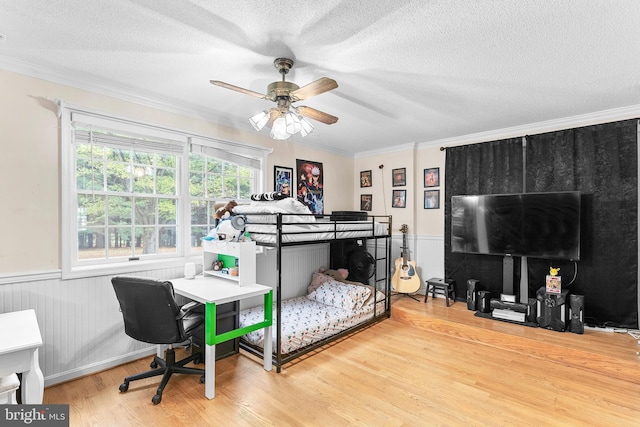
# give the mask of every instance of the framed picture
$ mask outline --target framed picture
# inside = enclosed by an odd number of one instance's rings
[[[425,188],[430,187],[435,187],[439,186],[439,168],[427,168],[429,169],[424,169],[424,186]]]
[[[366,171],[361,171],[360,174],[360,186],[361,188],[366,187],[371,187],[372,185],[372,172],[373,171],[370,170]]]
[[[312,214],[317,215],[324,215],[323,174],[323,166],[321,162],[316,162],[298,159],[296,159],[297,185],[296,195],[298,200],[309,208]]]
[[[372,194],[363,194],[361,195],[360,206],[360,210],[365,211],[371,211],[372,209]]]
[[[405,208],[406,206],[406,190],[393,190],[393,194],[392,207],[395,208]]]
[[[284,167],[280,166],[274,166],[274,191],[278,192],[282,192],[290,197],[292,196],[293,180],[293,168]]]
[[[424,190],[424,209],[439,209],[440,206],[439,201],[440,194],[440,190]]]
[[[392,181],[393,187],[401,186],[405,186],[406,184],[406,168],[399,168],[397,169],[393,169],[392,172]]]

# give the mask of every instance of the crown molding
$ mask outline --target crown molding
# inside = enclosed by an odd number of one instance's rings
[[[298,137],[290,138],[290,142],[322,151],[329,152],[346,157],[361,158],[439,146],[443,147],[478,143],[560,130],[640,117],[640,104],[540,122],[472,134],[417,143],[413,142],[399,145],[395,145],[380,149],[353,153],[316,144],[310,138],[303,140]],[[133,89],[120,86],[87,76],[54,69],[0,55],[0,69],[76,88],[184,116],[209,121],[214,113],[206,109],[177,99],[163,98],[156,95],[152,96]]]
[[[149,95],[139,91],[85,75],[49,68],[0,55],[0,68],[23,75],[48,81],[107,96],[169,112],[188,116],[193,118],[209,120],[213,112],[180,100]]]
[[[523,125],[472,134],[419,143],[418,149],[429,148],[435,146],[445,147],[450,146],[464,145],[539,134],[561,130],[593,125],[636,118],[640,117],[640,103],[632,106],[617,108],[590,113]]]
[[[416,142],[412,142],[403,144],[390,146],[382,149],[373,150],[362,152],[355,153],[354,158],[361,158],[398,152],[414,150],[417,146]]]

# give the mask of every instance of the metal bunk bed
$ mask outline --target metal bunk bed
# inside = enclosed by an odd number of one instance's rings
[[[278,213],[272,215],[273,221],[267,222],[262,214],[258,223],[251,227],[253,214],[246,214],[247,229],[257,245],[272,248],[276,251],[275,315],[275,341],[273,360],[277,372],[281,372],[283,365],[297,358],[367,326],[390,317],[391,303],[391,242],[392,216],[384,216],[366,215],[366,219],[354,221],[335,217],[323,217],[316,219],[314,215],[294,215]],[[374,301],[371,316],[358,323],[330,336],[286,354],[282,352],[282,342],[283,320],[280,315],[283,304],[281,288],[283,276],[282,265],[283,256],[282,249],[292,246],[329,243],[329,247],[333,250],[334,245],[347,241],[357,241],[360,248],[367,251],[373,263],[367,284],[373,287]],[[262,347],[251,344],[241,338],[240,347],[250,353],[262,358]],[[332,268],[348,267],[339,265],[331,265]],[[381,291],[384,296],[378,300]],[[307,216],[310,222],[304,222]]]

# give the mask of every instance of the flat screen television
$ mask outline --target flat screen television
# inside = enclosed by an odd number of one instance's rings
[[[519,256],[539,258],[580,260],[580,224],[581,196],[579,192],[550,192],[548,193],[529,193],[486,195],[469,195],[453,196],[451,200],[451,252],[464,253]]]

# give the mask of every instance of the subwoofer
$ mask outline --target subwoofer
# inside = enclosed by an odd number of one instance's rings
[[[479,281],[475,279],[467,279],[467,306],[468,310],[472,310],[473,311],[477,310],[477,300],[478,290]]]
[[[369,284],[369,280],[375,273],[375,260],[372,255],[368,252],[365,246],[360,244],[357,239],[350,239],[346,240],[339,240],[330,242],[330,268],[335,269],[343,268],[348,270],[349,274],[347,280],[360,282],[365,284]]]
[[[584,334],[584,321],[583,317],[584,305],[584,295],[578,295],[571,294],[569,297],[569,316],[570,320],[569,327],[570,332],[580,334]]]

